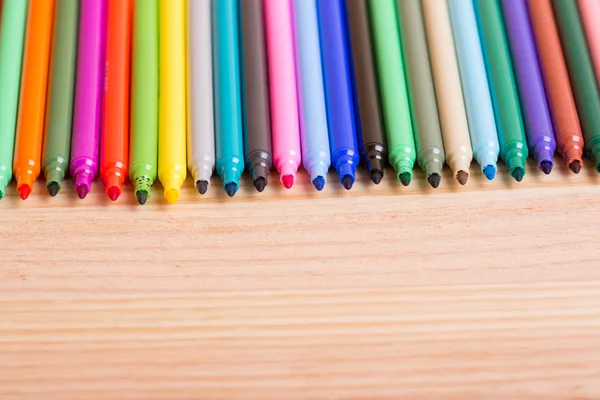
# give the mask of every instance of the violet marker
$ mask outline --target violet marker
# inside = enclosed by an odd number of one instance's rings
[[[551,172],[553,165],[552,159],[556,149],[556,143],[537,56],[530,25],[527,8],[524,0],[501,0],[502,9],[518,88],[526,130],[529,150],[533,155],[540,170],[547,174]]]
[[[80,7],[80,14],[76,82],[71,156],[70,161],[70,173],[73,179],[76,192],[81,199],[85,198],[90,191],[92,182],[98,171],[99,135],[101,107],[101,90],[103,75],[103,57],[105,29],[105,13],[106,7],[105,0],[81,0]]]

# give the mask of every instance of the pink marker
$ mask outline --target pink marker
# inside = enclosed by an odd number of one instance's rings
[[[80,4],[80,15],[76,79],[75,98],[73,117],[72,148],[70,160],[70,172],[73,179],[76,192],[81,199],[85,198],[90,191],[92,182],[98,172],[98,161],[102,82],[103,72],[103,57],[105,29],[105,15],[106,7],[105,0],[82,0]]]
[[[264,7],[268,64],[272,138],[274,164],[280,175],[280,180],[287,189],[292,188],[301,159],[298,107],[297,102],[297,92],[295,72],[294,45],[291,8],[290,0],[264,0]]]
[[[587,41],[595,72],[597,82],[600,84],[600,24],[598,23],[600,20],[600,1],[594,0],[579,0],[578,3],[583,26],[585,30]]]

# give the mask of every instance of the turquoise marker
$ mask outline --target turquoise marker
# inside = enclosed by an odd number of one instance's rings
[[[25,28],[27,16],[28,0],[5,0],[1,11],[0,40],[0,199],[4,198],[4,192],[12,177],[13,153],[19,96],[21,68]]]
[[[489,181],[495,176],[500,149],[494,116],[492,101],[487,78],[485,65],[477,25],[474,7],[472,0],[448,0],[448,5],[455,44],[468,122],[474,157],[481,167],[483,173]]]
[[[240,75],[239,62],[238,5],[236,0],[213,1],[213,32],[214,94],[216,165],[216,171],[222,179],[224,189],[230,197],[234,196],[239,187],[239,181],[244,169],[244,159]]]

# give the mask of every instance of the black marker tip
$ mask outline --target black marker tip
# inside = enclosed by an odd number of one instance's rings
[[[50,182],[47,186],[48,193],[53,197],[56,196],[59,191],[60,188],[57,182]]]
[[[253,181],[254,186],[258,192],[263,192],[267,185],[267,179],[264,177],[258,177]]]
[[[379,169],[372,169],[370,173],[370,177],[371,181],[375,184],[379,184],[381,181],[383,177],[383,170]]]
[[[137,200],[140,205],[144,205],[147,202],[148,198],[148,192],[147,192],[143,190],[135,192],[135,195]]]
[[[236,193],[238,189],[238,185],[236,183],[232,182],[229,183],[225,185],[225,190],[227,194],[229,197],[233,197]]]
[[[196,187],[198,192],[202,195],[203,195],[207,192],[209,185],[208,181],[204,180],[200,180],[196,182]]]
[[[434,173],[427,177],[427,179],[428,181],[431,186],[431,187],[435,188],[439,187],[440,181],[441,181],[441,177],[440,174],[436,173]]]

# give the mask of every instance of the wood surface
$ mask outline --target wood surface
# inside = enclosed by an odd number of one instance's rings
[[[50,198],[39,180],[29,201],[20,201],[13,184],[0,204],[0,399],[469,399],[600,399],[600,177],[589,164],[576,176],[560,165],[547,177],[528,164],[529,173],[521,183],[514,183],[503,166],[494,182],[486,182],[474,165],[468,184],[461,188],[446,170],[439,189],[429,189],[421,172],[407,189],[399,184],[390,170],[379,187],[369,182],[363,170],[353,191],[345,192],[333,175],[322,194],[313,190],[304,172],[292,190],[284,190],[274,175],[265,193],[255,193],[247,176],[237,197],[228,199],[215,178],[208,194],[200,198],[188,179],[178,205],[166,205],[158,186],[145,207],[135,205],[130,185],[113,205],[97,183],[87,200],[78,200],[69,181],[56,198]]]

